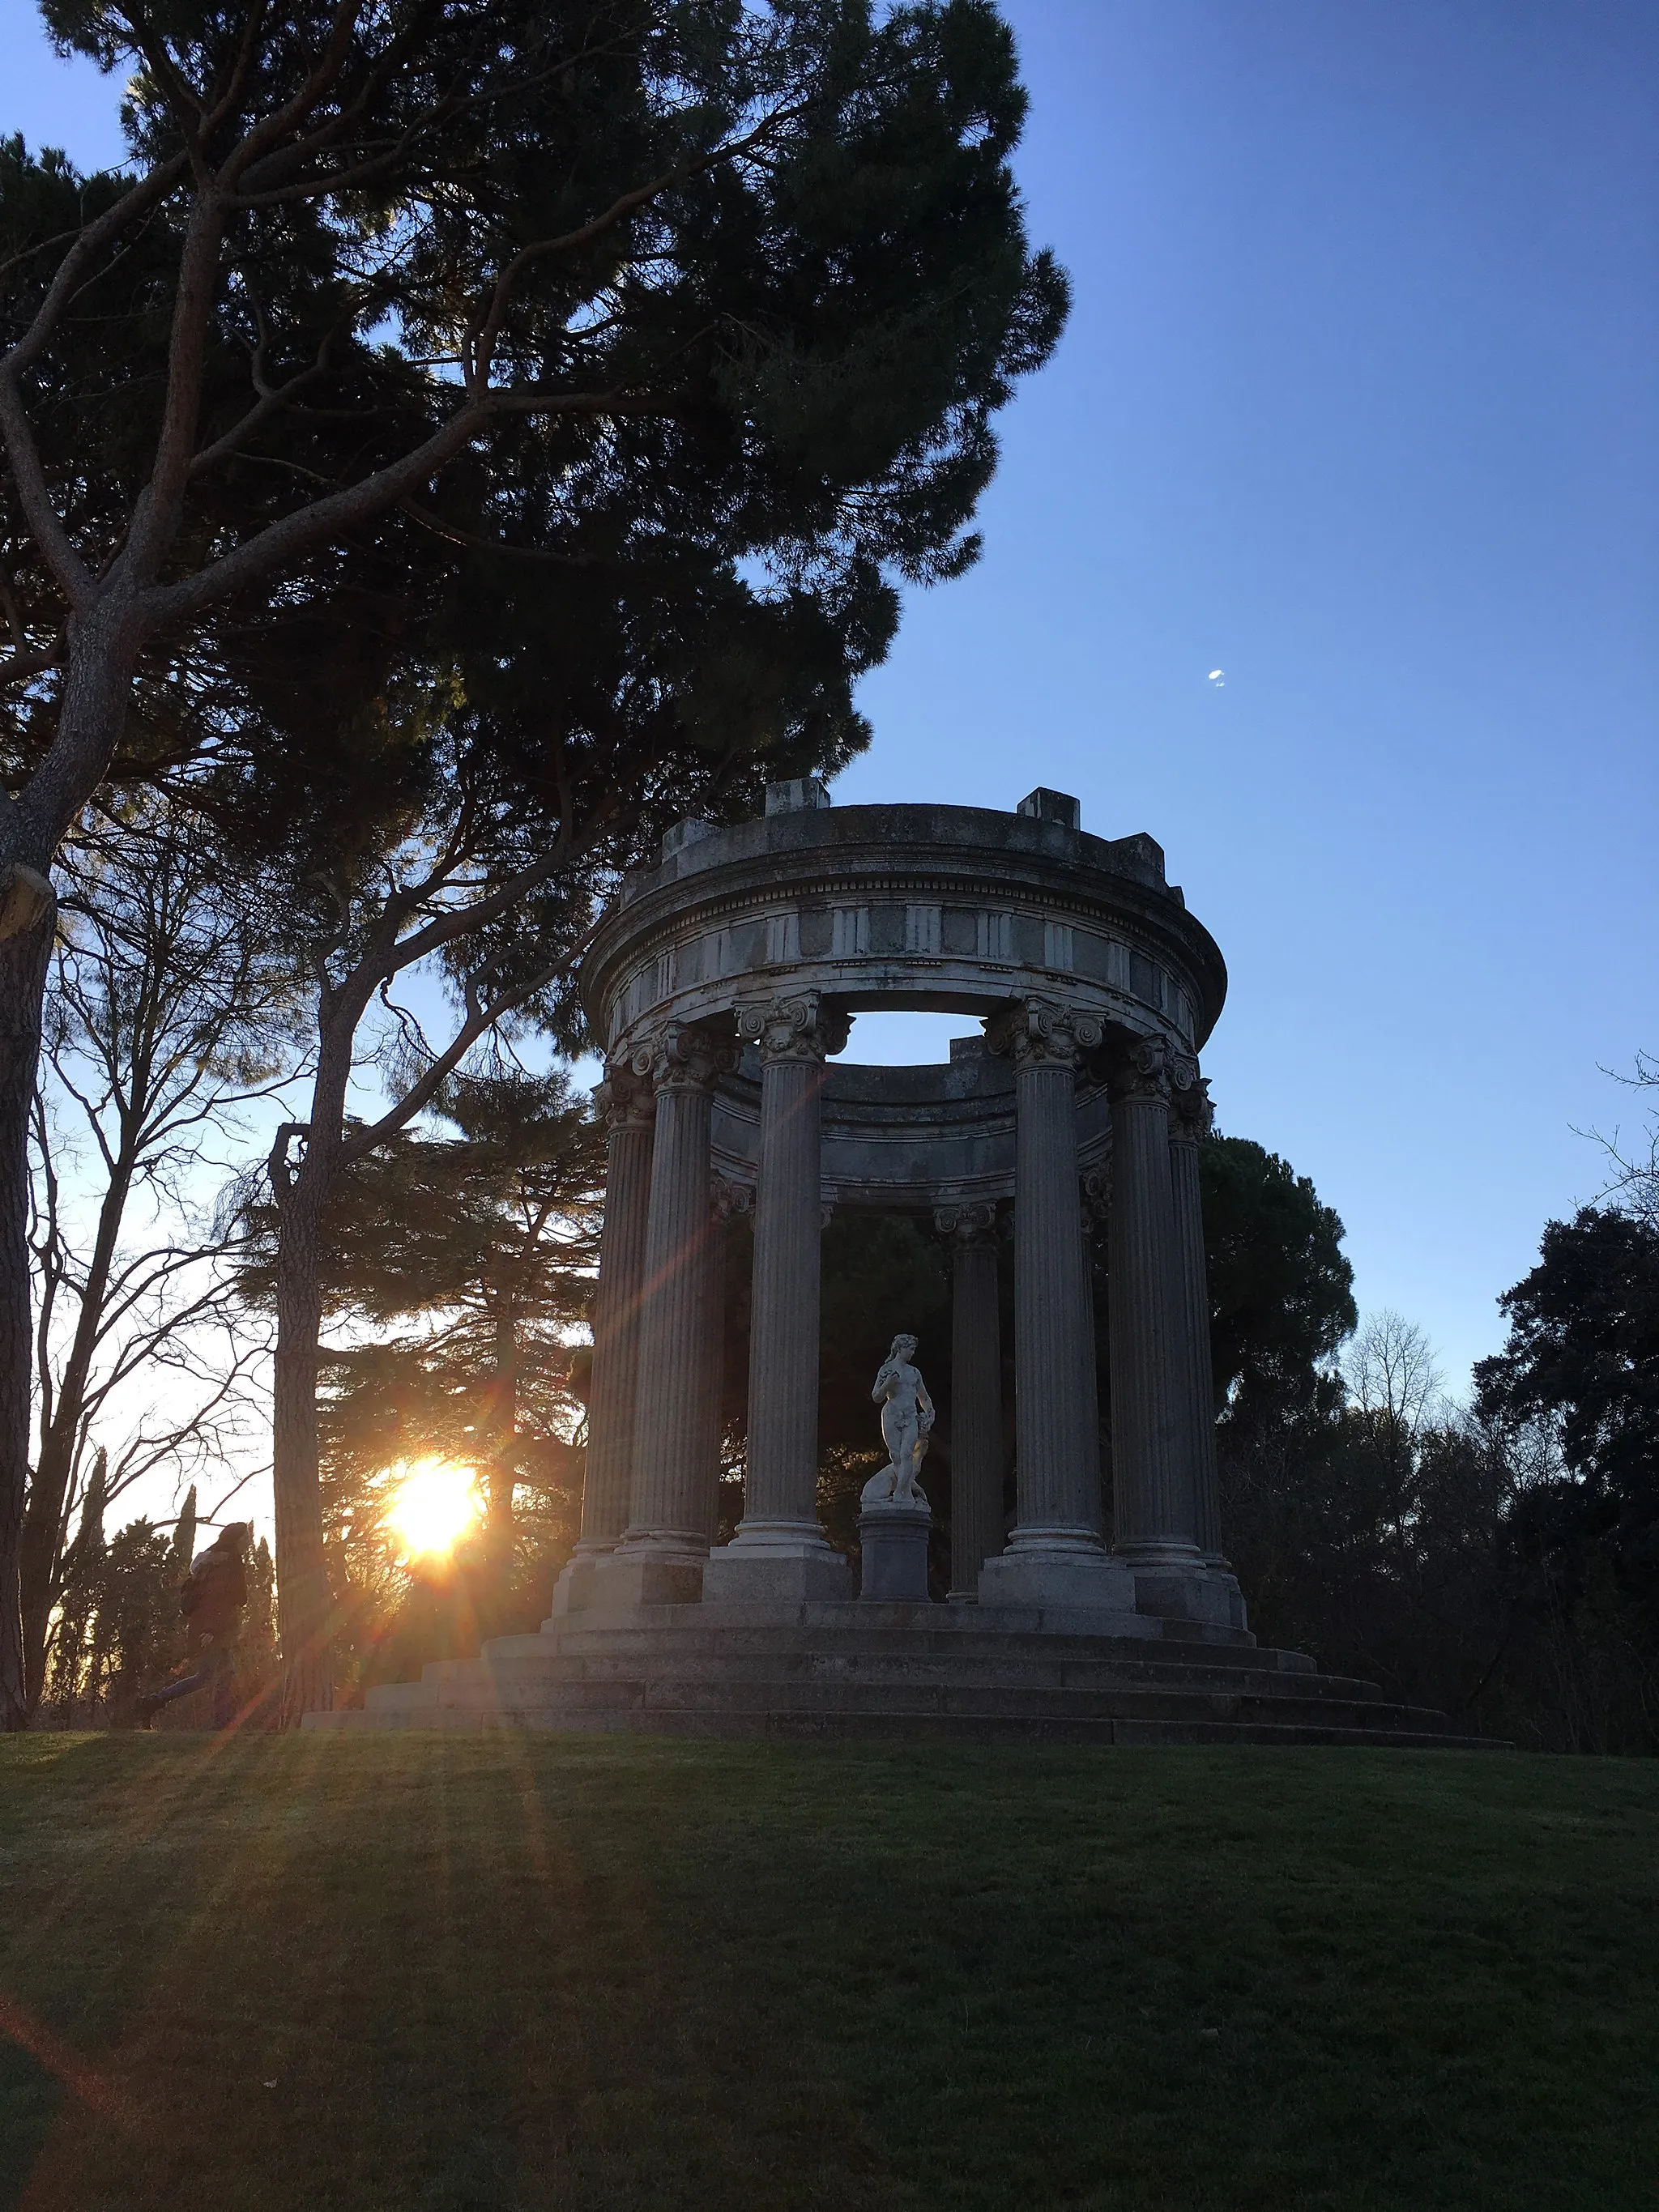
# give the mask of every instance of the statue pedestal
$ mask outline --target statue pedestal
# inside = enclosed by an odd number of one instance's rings
[[[932,1515],[928,1505],[919,1498],[915,1504],[873,1501],[865,1504],[857,1522],[862,1553],[860,1601],[890,1603],[929,1603],[927,1564]]]

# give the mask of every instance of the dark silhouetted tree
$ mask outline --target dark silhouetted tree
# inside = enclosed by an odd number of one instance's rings
[[[476,1469],[489,1506],[482,1538],[464,1559],[466,1603],[478,1633],[535,1624],[514,1608],[541,1615],[574,1531],[580,1487],[580,1336],[593,1279],[605,1132],[561,1073],[535,1077],[509,1066],[489,1075],[453,1078],[440,1095],[446,1133],[401,1131],[336,1182],[321,1227],[321,1291],[337,1342],[322,1354],[319,1412],[322,1510],[335,1606],[349,1653],[359,1655],[394,1630],[393,1616],[407,1609],[408,1577],[388,1555],[383,1521],[403,1467],[432,1458]],[[275,1296],[277,1268],[268,1213],[243,1286],[258,1301]],[[447,1656],[435,1649],[419,1654],[398,1628],[402,1656]]]
[[[89,179],[13,141],[0,165],[0,427],[10,465],[4,496],[13,714],[0,833],[0,1713],[18,1724],[25,1707],[15,1582],[29,1425],[26,1141],[59,841],[112,769],[141,704],[198,645],[224,679],[218,730],[252,679],[244,629],[329,606],[339,562],[418,531],[543,562],[567,580],[604,574],[633,603],[704,586],[748,605],[750,695],[782,692],[799,636],[840,638],[848,677],[885,649],[898,580],[954,574],[974,556],[967,525],[995,459],[990,418],[1054,342],[1065,307],[1058,271],[1028,251],[1009,161],[1024,118],[1009,33],[987,0],[927,0],[878,11],[864,0],[685,9],[641,0],[297,0],[279,10],[227,0],[107,9],[97,0],[48,0],[46,21],[65,46],[128,74],[129,167]],[[313,1504],[302,1470],[278,1492],[293,1549],[301,1641],[321,1636]],[[816,726],[799,734],[810,755],[830,757],[849,732]],[[327,1696],[325,1661],[299,1702]],[[567,821],[564,853],[590,842]]]

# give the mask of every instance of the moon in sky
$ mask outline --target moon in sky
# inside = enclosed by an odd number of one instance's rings
[[[1224,684],[1224,671],[1218,667],[1209,672],[1208,680],[1218,686]]]

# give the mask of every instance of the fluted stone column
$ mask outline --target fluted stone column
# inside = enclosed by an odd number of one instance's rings
[[[587,1441],[580,1535],[554,1591],[553,1617],[587,1606],[592,1595],[594,1562],[612,1552],[628,1525],[631,1487],[635,1404],[638,1369],[640,1304],[643,1280],[655,1101],[650,1085],[625,1062],[612,1063],[597,1095],[608,1120],[609,1140],[599,1267],[592,1314],[593,1353],[588,1397]]]
[[[1133,1577],[1106,1554],[1102,1537],[1099,1452],[1079,1207],[1074,1075],[1081,1053],[1100,1042],[1099,1020],[1036,998],[1018,1001],[987,1024],[991,1049],[1011,1054],[1016,1068],[1016,1191],[1015,1197],[1017,1524],[1005,1552],[981,1570],[979,1601],[1131,1614],[1134,1601]]]
[[[1190,1436],[1189,1457],[1194,1488],[1193,1522],[1194,1538],[1206,1569],[1227,1594],[1231,1625],[1243,1630],[1247,1624],[1244,1600],[1223,1552],[1220,1523],[1209,1297],[1200,1176],[1200,1147],[1213,1121],[1206,1086],[1194,1061],[1181,1060],[1174,1064],[1170,1134],[1170,1153],[1178,1298],[1182,1312],[1189,1377],[1187,1397]]]
[[[1097,1354],[1097,1317],[1095,1294],[1095,1268],[1097,1239],[1103,1234],[1109,1218],[1109,1173],[1096,1170],[1079,1179],[1079,1226],[1082,1246],[1082,1272],[1085,1315],[1084,1338],[1089,1352],[1086,1364],[1086,1416],[1096,1443],[1096,1463],[1099,1499],[1098,1521],[1106,1550],[1111,1549],[1111,1532],[1105,1508],[1105,1482],[1099,1455],[1101,1431]]]
[[[710,1554],[704,1593],[710,1601],[763,1602],[851,1598],[850,1567],[823,1534],[817,1507],[821,1228],[821,1100],[825,1057],[845,1045],[848,1022],[809,991],[739,1012],[739,1033],[757,1046],[763,1069],[759,1169],[756,1192],[744,1515],[731,1544]]]
[[[1004,1482],[995,1207],[987,1204],[964,1204],[940,1208],[934,1213],[935,1226],[950,1242],[952,1256],[952,1323],[951,1399],[951,1601],[975,1602],[981,1567],[1004,1550]]]
[[[1199,1620],[1220,1618],[1195,1540],[1191,1395],[1193,1369],[1176,1262],[1176,1232],[1170,1158],[1170,1052],[1160,1039],[1145,1039],[1121,1045],[1108,1060],[1114,1144],[1109,1257],[1111,1291],[1109,1321],[1115,1554],[1133,1567],[1139,1609],[1150,1614]]]
[[[605,1605],[695,1601],[702,1594],[702,1565],[707,1553],[708,1356],[712,1224],[709,1142],[713,1086],[720,1073],[735,1060],[732,1048],[700,1026],[672,1022],[634,1055],[635,1072],[649,1077],[655,1097],[655,1119],[640,1326],[629,1525],[613,1553],[596,1568],[594,1603]]]
[[[699,1365],[705,1388],[700,1414],[698,1458],[706,1530],[711,1546],[718,1533],[725,1373],[726,1228],[734,1217],[752,1210],[753,1188],[717,1175],[711,1184],[713,1219],[707,1252],[708,1277],[702,1310],[705,1345]]]

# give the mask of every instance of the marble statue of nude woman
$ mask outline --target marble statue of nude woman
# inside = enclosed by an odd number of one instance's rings
[[[917,1489],[917,1478],[934,1422],[935,1410],[919,1371],[911,1363],[917,1346],[915,1336],[902,1333],[893,1340],[889,1356],[878,1372],[871,1397],[881,1406],[880,1425],[891,1462],[865,1486],[861,1502],[867,1504],[886,1500],[899,1504],[926,1505],[925,1496]]]

